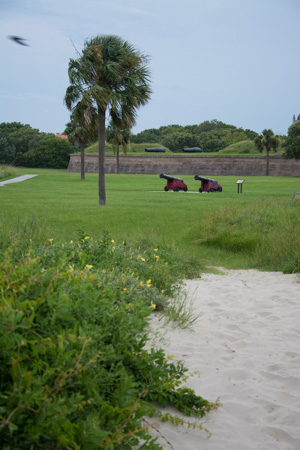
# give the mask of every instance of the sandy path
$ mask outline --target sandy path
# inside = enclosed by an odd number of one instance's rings
[[[213,435],[208,439],[203,431],[174,426],[170,424],[158,424],[159,430],[166,439],[158,438],[164,449],[187,450],[201,449],[214,450],[269,450],[300,450],[300,289],[299,278],[295,275],[284,275],[280,273],[266,273],[253,270],[226,271],[225,275],[206,274],[199,280],[185,281],[188,298],[193,300],[195,311],[202,314],[193,328],[193,332],[165,327],[165,337],[160,343],[168,353],[183,361],[191,371],[199,371],[201,375],[189,379],[186,385],[195,389],[198,394],[214,402],[219,396],[222,406],[206,416],[207,422],[205,426]],[[162,322],[154,318],[153,329],[162,329]]]

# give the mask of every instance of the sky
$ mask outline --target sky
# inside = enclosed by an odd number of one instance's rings
[[[286,134],[294,116],[300,114],[300,0],[88,0],[0,0],[0,122],[20,122],[48,133],[62,133],[71,115],[64,103],[64,95],[69,84],[68,73],[69,59],[78,57],[76,51],[81,51],[86,40],[98,35],[115,34],[130,42],[139,51],[149,56],[152,94],[149,102],[138,110],[137,121],[132,130],[135,134],[146,129],[174,124],[183,125],[192,125],[215,119],[233,125],[261,133],[263,129],[270,128],[277,134]],[[22,46],[9,39],[12,34],[26,39],[27,46]]]

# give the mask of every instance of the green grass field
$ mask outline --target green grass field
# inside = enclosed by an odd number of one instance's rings
[[[223,193],[197,193],[200,184],[190,176],[184,176],[184,180],[190,190],[186,193],[163,192],[165,182],[156,175],[122,175],[106,174],[107,207],[98,206],[97,181],[97,174],[86,174],[86,181],[81,181],[79,174],[59,170],[25,169],[17,169],[18,174],[35,173],[39,176],[27,181],[0,188],[0,225],[2,234],[13,232],[21,233],[30,230],[42,239],[54,238],[59,241],[77,238],[78,230],[99,239],[106,230],[115,240],[137,245],[167,246],[191,261],[197,269],[202,270],[209,266],[224,266],[230,268],[240,268],[255,267],[271,270],[293,270],[300,265],[299,257],[300,241],[300,200],[295,198],[295,193],[300,191],[300,177],[245,177],[242,194],[237,193],[236,177],[216,177],[223,188]]]
[[[251,268],[300,273],[300,198],[295,195],[300,189],[300,177],[245,177],[242,195],[237,193],[236,177],[216,177],[223,188],[223,193],[198,193],[199,183],[190,176],[184,176],[189,192],[164,192],[165,181],[157,175],[106,175],[107,206],[98,206],[97,174],[86,174],[86,181],[80,181],[80,174],[57,170],[3,168],[0,179],[26,174],[39,175],[29,180],[0,187],[0,359],[0,389],[5,393],[0,400],[0,439],[5,448],[103,448],[120,450],[134,448],[146,439],[148,449],[162,448],[154,443],[141,418],[148,416],[206,430],[199,421],[206,413],[220,405],[218,400],[205,398],[185,385],[187,370],[181,361],[174,361],[162,349],[146,348],[145,343],[150,341],[149,317],[154,314],[163,320],[162,327],[169,322],[178,327],[191,328],[197,318],[181,289],[183,277],[197,278],[203,271],[222,266],[229,268]],[[173,407],[175,413],[164,412],[164,406]],[[176,410],[184,413],[184,418],[177,417]]]

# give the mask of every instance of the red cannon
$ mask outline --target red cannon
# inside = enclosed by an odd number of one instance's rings
[[[163,178],[167,180],[167,184],[164,188],[165,191],[172,190],[176,192],[177,192],[180,190],[187,191],[188,189],[187,185],[185,184],[181,178],[179,178],[167,175],[162,173],[161,175],[160,173],[160,178]]]
[[[194,179],[196,180],[200,180],[201,182],[201,187],[199,188],[199,192],[216,192],[214,191],[222,192],[222,187],[218,184],[217,180],[208,178],[202,177],[198,175],[195,175]]]

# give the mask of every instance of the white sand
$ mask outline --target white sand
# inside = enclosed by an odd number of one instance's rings
[[[183,361],[186,367],[193,371],[199,371],[201,375],[190,378],[184,385],[195,389],[196,393],[211,401],[215,401],[219,396],[222,406],[206,415],[204,425],[212,434],[209,439],[204,431],[154,421],[163,438],[154,429],[153,434],[160,436],[158,441],[164,449],[187,450],[201,449],[206,450],[269,450],[300,450],[300,289],[299,278],[295,275],[284,275],[280,273],[266,273],[253,270],[234,270],[222,275],[206,274],[199,280],[186,281],[187,298],[193,298],[195,311],[203,314],[193,326],[193,332],[165,326],[165,338],[159,343],[168,353]],[[163,322],[155,317],[152,324],[154,329],[161,330]],[[175,412],[170,408],[165,410]]]

